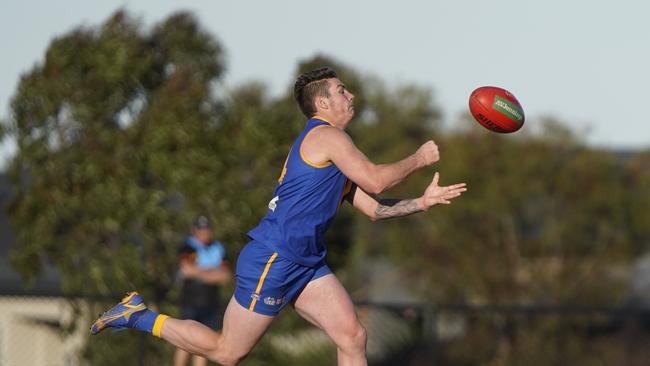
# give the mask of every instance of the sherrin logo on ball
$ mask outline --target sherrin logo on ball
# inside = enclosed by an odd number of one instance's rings
[[[469,100],[469,108],[472,115],[481,125],[492,131],[502,133],[509,133],[517,131],[523,126],[525,119],[524,111],[517,99],[511,93],[504,89],[498,87],[488,86],[476,88],[471,94]]]

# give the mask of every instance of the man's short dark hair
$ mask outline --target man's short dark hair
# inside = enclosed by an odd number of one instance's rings
[[[327,79],[333,78],[337,78],[336,72],[329,67],[324,67],[319,69],[314,70],[301,74],[297,79],[294,86],[294,96],[303,114],[309,118],[313,117],[316,113],[316,108],[314,102],[314,98],[318,96],[329,97],[329,93]]]

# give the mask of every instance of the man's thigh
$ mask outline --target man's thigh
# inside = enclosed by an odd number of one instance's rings
[[[220,348],[224,349],[235,354],[246,354],[250,352],[269,327],[274,317],[256,313],[243,307],[232,297],[224,314],[222,336]]]
[[[347,292],[334,274],[331,273],[310,282],[309,282],[297,298],[294,304],[296,311],[304,318],[325,331],[333,340],[336,344],[339,338],[348,334],[359,326],[359,321],[355,312],[354,306]]]

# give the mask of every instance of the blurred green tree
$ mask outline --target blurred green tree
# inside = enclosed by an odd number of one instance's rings
[[[224,70],[221,46],[199,26],[189,13],[178,13],[157,25],[151,32],[145,33],[138,22],[119,10],[99,28],[78,28],[52,42],[46,53],[45,60],[22,77],[12,104],[12,130],[19,150],[8,169],[16,188],[9,210],[17,236],[17,246],[12,261],[25,277],[34,277],[43,262],[53,263],[63,274],[65,291],[81,294],[109,294],[134,287],[149,289],[159,300],[173,281],[174,251],[193,209],[200,208],[202,187],[215,183],[199,174],[202,169],[219,170],[219,161],[213,158],[212,135],[217,127],[218,104],[213,95],[213,85]]]
[[[23,76],[11,104],[12,116],[8,130],[19,146],[8,171],[16,189],[8,208],[17,239],[12,259],[16,268],[27,278],[35,278],[44,262],[53,265],[62,273],[64,292],[79,295],[110,295],[135,288],[145,293],[153,304],[163,300],[174,283],[176,268],[176,250],[192,216],[200,210],[211,213],[207,208],[212,199],[205,187],[219,183],[213,178],[224,173],[215,154],[219,153],[213,144],[221,107],[214,96],[217,81],[224,71],[223,51],[212,35],[202,30],[190,13],[176,13],[147,31],[123,11],[117,11],[101,26],[94,28],[78,28],[52,41],[46,53],[45,60]],[[161,364],[170,351],[161,342],[137,341],[138,335],[127,334],[125,343],[134,347],[123,354],[138,355],[138,349],[158,347],[159,351],[148,353],[147,364]],[[89,343],[88,357],[93,365],[115,364],[110,350],[116,345],[101,338]],[[202,176],[207,169],[215,175]]]
[[[428,213],[372,224],[359,217],[353,229],[357,263],[388,256],[396,268],[407,274],[410,286],[426,303],[531,304],[560,305],[566,304],[599,305],[625,304],[629,296],[629,270],[638,254],[648,250],[647,214],[649,208],[648,193],[648,155],[643,153],[625,159],[612,152],[587,147],[563,124],[550,119],[541,122],[542,132],[535,134],[499,135],[477,128],[442,131],[421,120],[409,144],[408,128],[392,131],[390,126],[362,125],[361,146],[381,145],[376,152],[389,162],[405,154],[401,146],[417,146],[418,141],[438,130],[434,137],[441,149],[441,161],[430,171],[439,170],[444,184],[463,181],[468,183],[469,191],[449,206],[434,207]],[[446,347],[449,364],[520,364],[522,359],[568,359],[587,363],[595,356],[586,335],[585,319],[541,319],[531,323],[515,319],[486,316],[473,321],[462,338]],[[430,173],[414,176],[388,195],[417,196],[430,180]],[[382,101],[379,106],[390,106],[393,100],[402,100],[391,110],[384,108],[380,116],[397,123],[408,109],[407,93],[401,92],[398,97]],[[621,343],[613,342],[610,348],[600,350],[597,357],[608,359],[623,349]],[[368,278],[358,278],[357,293],[364,294],[363,287],[371,283]],[[461,122],[468,126],[476,125],[468,115]],[[596,328],[601,320],[591,318]],[[529,342],[538,342],[532,349]]]
[[[224,93],[219,82],[225,66],[222,48],[188,13],[176,13],[147,31],[124,11],[118,11],[98,28],[79,28],[54,40],[47,51],[45,60],[23,76],[12,102],[12,119],[2,127],[17,141],[18,151],[8,170],[16,189],[8,210],[18,237],[12,260],[15,266],[26,278],[34,278],[46,262],[55,266],[62,273],[64,289],[68,294],[101,296],[136,288],[145,293],[151,303],[163,303],[174,283],[177,246],[195,212],[207,212],[216,219],[218,235],[229,247],[233,259],[246,241],[245,234],[263,215],[290,145],[306,121],[293,102],[292,89],[275,100],[269,97],[264,85],[257,83],[244,84]],[[85,354],[96,364],[110,364],[115,360],[109,356],[116,345],[100,337]],[[117,342],[147,348],[152,345],[133,334],[124,334]],[[324,56],[316,56],[302,64],[335,63],[342,72],[347,72],[344,66]],[[289,330],[301,321],[290,317],[278,326]],[[157,364],[169,353],[168,349],[147,362]]]
[[[629,186],[628,192],[629,196],[629,223],[632,228],[631,232],[634,242],[639,244],[634,246],[633,250],[639,255],[647,253],[650,249],[650,215],[650,149],[636,154],[626,162],[626,175],[624,181],[626,186]]]

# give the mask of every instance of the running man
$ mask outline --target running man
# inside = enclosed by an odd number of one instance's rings
[[[132,328],[153,334],[180,348],[224,365],[235,365],[250,352],[282,308],[291,303],[299,315],[324,331],[337,346],[338,365],[366,365],[366,332],[357,317],[349,295],[325,263],[326,252],[323,237],[342,201],[346,200],[372,220],[403,216],[424,211],[437,204],[447,204],[467,190],[464,183],[439,187],[439,174],[435,173],[431,182],[420,198],[396,200],[380,200],[377,195],[401,182],[414,171],[431,165],[439,160],[438,146],[432,141],[427,141],[413,154],[395,163],[378,165],[371,162],[354,144],[345,130],[354,115],[354,96],[329,67],[301,74],[293,87],[296,101],[308,120],[304,129],[297,138],[286,159],[273,197],[269,202],[267,215],[248,234],[251,240],[240,252],[236,268],[236,289],[225,312],[222,333],[218,333],[195,321],[175,319],[149,310],[136,292],[130,294],[95,321],[91,328],[92,335],[108,328]]]

